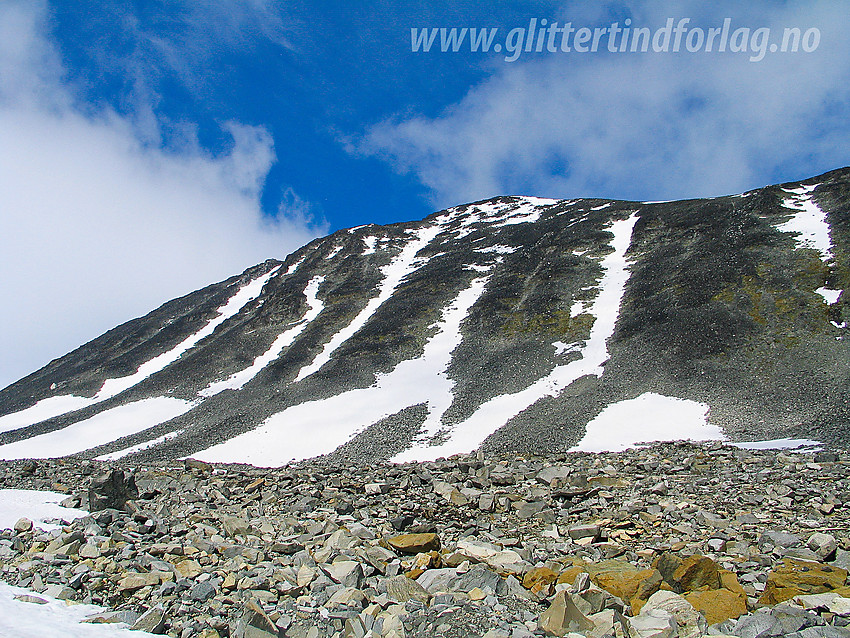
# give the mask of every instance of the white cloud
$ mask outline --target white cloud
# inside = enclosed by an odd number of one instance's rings
[[[385,158],[398,172],[414,174],[431,191],[433,202],[440,207],[502,194],[526,194],[550,197],[599,196],[662,199],[731,193],[770,182],[780,168],[803,171],[798,177],[848,164],[848,112],[850,53],[844,10],[834,3],[790,3],[777,10],[767,3],[747,3],[746,9],[736,9],[728,3],[713,3],[710,13],[702,3],[643,3],[634,10],[634,26],[662,27],[668,17],[693,17],[691,26],[715,27],[732,13],[735,26],[770,27],[780,35],[784,27],[819,27],[822,39],[816,52],[768,55],[760,62],[749,62],[750,54],[694,53],[604,54],[551,53],[495,65],[493,74],[437,117],[402,116],[372,125],[355,146],[357,153]],[[594,22],[575,22],[593,27],[611,23],[595,15]],[[567,10],[560,19],[576,18]]]
[[[0,296],[3,300],[0,324],[0,387],[11,382],[121,322],[145,313],[160,303],[236,273],[267,258],[282,258],[323,230],[311,225],[306,204],[288,192],[278,221],[264,219],[258,201],[265,177],[275,158],[271,137],[264,129],[231,122],[227,127],[234,141],[230,153],[213,157],[189,140],[179,152],[165,152],[140,140],[137,123],[105,110],[93,116],[73,108],[74,95],[62,82],[62,68],[43,30],[44,4],[6,1],[0,8]]]

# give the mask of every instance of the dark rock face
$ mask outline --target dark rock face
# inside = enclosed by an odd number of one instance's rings
[[[50,455],[78,454],[90,459],[128,453],[141,462],[190,456],[214,461],[207,451],[248,432],[283,428],[287,434],[246,440],[245,450],[265,453],[266,465],[330,453],[339,460],[366,462],[390,459],[417,445],[426,450],[446,444],[473,421],[490,423],[460,451],[535,453],[567,451],[582,439],[587,425],[609,405],[651,393],[710,405],[710,421],[732,439],[810,438],[833,444],[850,443],[850,339],[850,311],[844,292],[850,280],[850,169],[841,169],[798,183],[770,186],[737,196],[659,203],[502,197],[441,211],[420,222],[346,229],[312,242],[281,261],[270,260],[228,280],[170,302],[146,316],[116,328],[0,392],[0,457],[40,456],[40,447],[20,447],[30,437],[63,431],[87,419],[105,419],[104,435],[85,450],[65,446]],[[140,416],[135,427],[113,428],[110,418],[121,406],[141,406],[143,400],[184,406],[156,419]],[[590,360],[591,341],[606,351],[596,367],[549,391],[544,386],[573,362]],[[794,215],[819,211],[827,249],[794,228]],[[604,308],[599,303],[621,250],[626,281],[617,302]],[[625,245],[617,249],[616,224],[633,223]],[[496,397],[509,398],[517,408],[484,410]],[[595,334],[607,315],[612,319],[610,333]],[[67,408],[46,409],[70,398],[77,402]],[[358,421],[346,412],[367,414]],[[38,414],[20,412],[37,405]]]
[[[97,511],[108,509],[123,509],[128,501],[138,498],[139,492],[135,482],[135,478],[132,473],[125,475],[124,471],[119,469],[113,469],[96,478],[92,482],[88,492],[90,511]]]

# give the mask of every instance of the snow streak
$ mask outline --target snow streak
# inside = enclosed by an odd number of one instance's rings
[[[614,236],[611,245],[614,250],[602,260],[603,276],[599,286],[601,290],[589,311],[595,318],[588,341],[581,350],[582,357],[565,365],[556,366],[551,372],[520,392],[497,396],[484,403],[469,417],[461,423],[445,428],[450,431],[447,439],[438,445],[429,445],[429,438],[441,433],[442,424],[432,419],[424,428],[418,444],[394,457],[392,462],[425,461],[460,453],[466,453],[476,448],[490,435],[518,414],[545,396],[556,396],[575,380],[586,375],[602,376],[604,362],[608,359],[607,340],[614,332],[620,304],[628,277],[626,253],[630,245],[632,231],[638,218],[636,212],[629,219],[612,222],[610,229]]]
[[[790,220],[776,227],[783,232],[797,233],[796,242],[802,247],[814,248],[819,251],[823,260],[834,258],[830,238],[830,229],[826,219],[826,213],[812,200],[812,193],[818,185],[804,186],[794,189],[782,189],[792,196],[783,200],[783,206],[796,211]]]
[[[214,462],[244,462],[262,466],[279,466],[290,460],[299,460],[331,452],[370,425],[411,406],[425,404],[428,411],[426,425],[437,423],[453,401],[453,381],[445,374],[453,351],[461,342],[460,326],[471,308],[485,289],[487,277],[475,278],[442,312],[440,321],[436,324],[437,332],[426,343],[421,357],[400,362],[389,374],[379,376],[374,385],[368,388],[353,390],[322,400],[308,402],[293,406],[269,418],[259,427],[206,450],[192,454],[193,458]]]
[[[105,401],[136,385],[176,361],[187,351],[200,341],[213,333],[218,326],[236,314],[247,304],[259,296],[263,288],[280,267],[274,269],[242,286],[225,304],[218,308],[218,315],[212,319],[199,330],[185,339],[170,350],[142,364],[134,374],[106,380],[96,395],[90,398],[64,395],[44,399],[29,408],[0,417],[0,432],[18,429]]]
[[[87,419],[78,422],[64,428],[5,445],[0,445],[0,459],[10,460],[29,458],[55,458],[81,452],[145,430],[184,414],[194,407],[195,403],[169,397],[156,397],[141,400],[107,410]]]
[[[182,429],[167,433],[161,436],[141,443],[115,452],[109,453],[96,457],[95,460],[100,461],[113,461],[122,458],[131,454],[145,450],[165,442],[182,434],[185,430]]]
[[[381,269],[385,279],[379,285],[378,295],[372,298],[351,322],[331,338],[311,363],[301,368],[295,380],[297,382],[316,372],[329,361],[334,352],[366,324],[384,302],[388,300],[405,278],[422,266],[424,262],[417,262],[415,258],[419,251],[426,247],[442,230],[439,226],[429,226],[413,231],[415,239],[408,241],[398,255],[386,266]]]
[[[822,260],[829,261],[834,258],[827,215],[812,199],[812,194],[818,185],[808,186],[804,185],[794,189],[782,189],[792,196],[783,200],[783,206],[797,211],[790,220],[777,226],[779,230],[796,234],[795,240],[800,247],[813,248],[819,252]],[[842,292],[821,287],[815,291],[823,297],[827,305],[834,304]]]
[[[310,280],[305,289],[306,302],[308,309],[304,316],[292,327],[279,335],[267,351],[255,359],[251,366],[233,374],[225,380],[211,383],[208,387],[199,392],[199,396],[210,397],[226,389],[239,390],[263,369],[278,358],[283,350],[294,342],[294,341],[312,321],[316,319],[323,309],[323,305],[317,296],[319,288],[324,279],[321,275]]]

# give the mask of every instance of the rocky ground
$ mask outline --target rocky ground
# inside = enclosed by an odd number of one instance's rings
[[[278,469],[210,465],[195,461],[136,468],[73,460],[7,462],[0,465],[0,488],[51,489],[70,494],[65,503],[92,512],[54,532],[41,532],[25,519],[0,534],[0,579],[35,591],[29,601],[36,605],[39,594],[104,605],[113,611],[92,619],[96,622],[126,622],[136,628],[177,637],[455,637],[519,638],[533,635],[658,637],[724,635],[752,638],[764,636],[850,636],[850,587],[845,586],[850,564],[850,453],[750,451],[725,446],[675,443],[611,454],[573,454],[548,458],[469,456],[422,464],[356,466],[316,460]]]

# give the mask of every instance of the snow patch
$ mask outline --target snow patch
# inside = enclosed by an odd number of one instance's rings
[[[645,393],[635,398],[614,403],[607,406],[587,424],[585,436],[569,452],[619,452],[643,443],[676,440],[688,440],[699,441],[722,440],[726,438],[721,429],[708,423],[709,405],[690,400],[670,397],[654,393]]]
[[[56,458],[84,451],[137,433],[184,414],[194,407],[196,403],[169,397],[156,397],[142,400],[113,408],[64,428],[19,441],[0,446],[0,459],[9,460],[31,458]]]
[[[362,254],[365,255],[374,254],[376,251],[376,243],[378,238],[374,236],[370,236],[368,237],[364,237],[363,241],[366,247]]]
[[[587,305],[589,305],[589,302],[582,300],[576,301],[571,305],[570,313],[573,318],[583,313]]]
[[[555,349],[555,355],[559,356],[564,354],[581,350],[580,344],[569,344],[559,341],[557,341],[552,344]]]
[[[730,444],[738,448],[756,450],[783,449],[816,448],[823,448],[823,443],[815,440],[784,438],[780,439],[750,442],[731,442]]]
[[[286,275],[290,275],[294,273],[298,268],[305,260],[307,256],[301,258],[291,265],[290,265],[285,273]]]
[[[441,225],[446,225],[460,220],[459,228],[454,231],[457,239],[462,238],[474,231],[472,225],[486,223],[496,227],[500,227],[537,221],[545,208],[557,204],[560,200],[531,197],[522,197],[510,202],[497,202],[478,204],[461,210],[457,208],[450,209],[443,214],[437,217],[436,222]]]
[[[26,517],[31,520],[34,526],[46,531],[60,528],[60,524],[51,521],[62,521],[67,522],[90,515],[83,509],[67,508],[59,505],[68,495],[50,491],[11,489],[0,489],[0,529],[11,529],[20,518]]]
[[[125,623],[109,624],[99,624],[81,623],[87,617],[105,611],[102,607],[84,604],[69,604],[46,595],[0,583],[0,636],[20,638],[38,638],[51,637],[74,638],[158,638],[153,634],[141,631],[130,631]],[[15,596],[24,594],[35,595],[47,604],[37,604],[15,600]]]
[[[783,200],[782,206],[796,211],[790,220],[776,227],[779,231],[797,234],[795,240],[800,247],[817,249],[822,259],[827,260],[834,257],[830,238],[830,229],[826,219],[827,215],[812,199],[812,193],[818,185],[817,185],[782,190],[792,196]]]
[[[841,294],[842,290],[833,290],[823,287],[819,288],[815,291],[823,297],[827,305],[835,304],[838,300]]]
[[[475,249],[475,252],[484,253],[509,254],[514,253],[517,249],[517,248],[504,245],[497,245],[499,244],[485,248]]]
[[[494,223],[493,226],[498,228],[506,226],[527,223],[532,223],[538,220],[543,210],[535,208],[530,210],[526,209],[518,209],[521,211],[507,217],[502,221]]]

